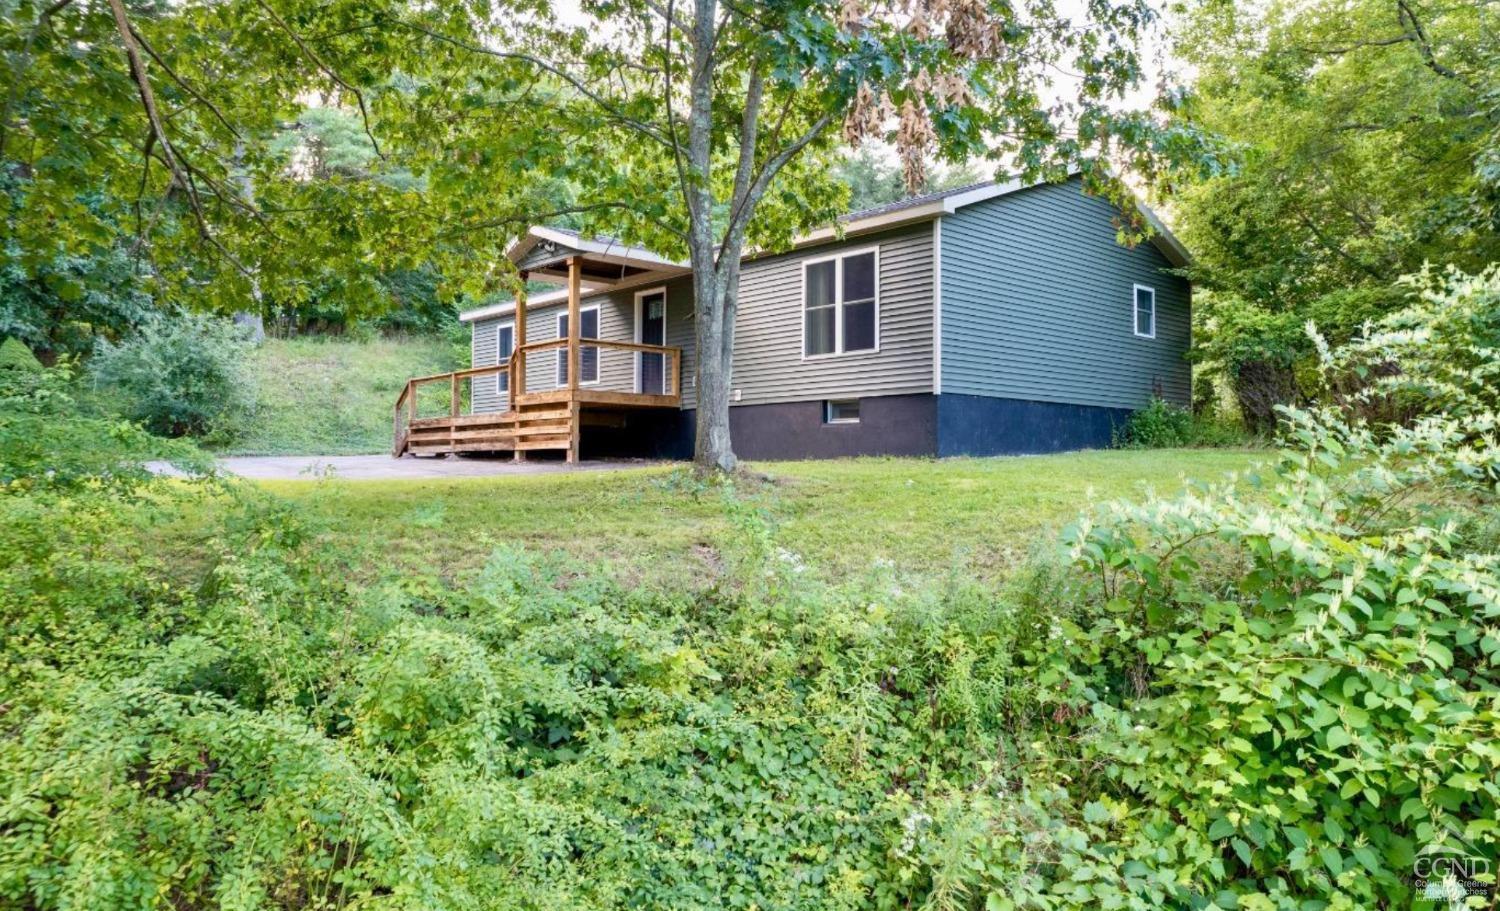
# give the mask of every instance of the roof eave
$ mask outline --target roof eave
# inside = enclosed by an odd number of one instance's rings
[[[1002,196],[1022,188],[1018,181],[1011,181],[1004,184],[989,185],[917,205],[850,220],[839,225],[821,228],[800,236],[793,241],[793,248],[838,238],[868,233],[922,222],[954,213],[958,208]]]
[[[603,242],[585,238],[542,226],[532,226],[507,252],[507,256],[513,263],[518,262],[540,241],[548,241],[581,253],[593,260],[614,264],[653,269],[670,267],[685,268],[686,264],[663,257],[645,248],[625,244],[615,241]]]
[[[897,210],[836,225],[819,228],[795,238],[792,245],[795,248],[845,237],[927,221],[944,214],[941,200],[919,206]]]
[[[1145,219],[1152,230],[1152,234],[1149,239],[1172,265],[1177,268],[1190,268],[1196,264],[1189,251],[1172,233],[1152,209],[1137,199],[1136,204],[1138,210]]]

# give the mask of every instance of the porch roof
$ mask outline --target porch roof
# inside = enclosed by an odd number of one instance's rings
[[[507,256],[518,268],[534,277],[567,279],[567,260],[577,256],[581,261],[583,283],[598,286],[609,286],[649,272],[669,271],[687,271],[688,264],[665,258],[645,248],[632,246],[606,236],[587,238],[572,230],[534,226],[509,249]]]
[[[687,264],[665,258],[647,249],[630,245],[606,236],[586,238],[573,230],[534,226],[507,251],[507,257],[530,278],[566,282],[568,277],[568,260],[576,256],[580,261],[580,286],[586,295],[678,276],[691,270]],[[515,301],[511,299],[460,313],[459,319],[466,322],[514,313]],[[527,295],[527,310],[567,300],[566,288]]]

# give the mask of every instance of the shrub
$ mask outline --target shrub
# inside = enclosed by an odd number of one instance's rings
[[[167,460],[196,473],[205,467],[200,455],[189,446],[153,437],[136,426],[112,416],[96,414],[78,402],[72,362],[64,358],[54,368],[0,369],[0,492],[25,492],[32,496],[77,495],[84,490],[128,498],[154,478],[145,463],[154,460]]]
[[[156,485],[144,499],[100,469],[58,488],[45,461],[28,463],[0,492],[0,783],[0,902],[19,907],[457,908],[898,909],[1406,908],[1433,904],[1411,877],[1423,852],[1454,849],[1491,859],[1500,845],[1500,556],[1480,549],[1500,545],[1500,419],[1469,389],[1463,416],[1425,415],[1402,427],[1375,427],[1339,407],[1286,412],[1285,452],[1257,472],[1170,498],[1105,505],[1067,533],[1069,562],[1043,565],[1011,591],[915,584],[879,566],[866,578],[828,586],[782,545],[762,511],[720,486],[734,530],[729,578],[698,596],[627,588],[606,577],[505,547],[473,578],[350,583],[347,560],[294,508],[229,484],[214,490],[230,517],[194,527],[201,567],[169,566],[140,511],[179,508],[204,492],[195,485]],[[22,400],[41,411],[57,400],[36,385]],[[1427,382],[1420,359],[1400,366],[1408,382]]]
[[[1133,412],[1116,436],[1116,445],[1128,448],[1166,448],[1196,446],[1227,446],[1242,445],[1247,442],[1246,433],[1207,410],[1200,414],[1154,397],[1147,407]]]
[[[0,343],[0,370],[31,372],[36,372],[42,370],[42,364],[25,344],[13,336]]]
[[[912,806],[908,837],[894,854],[898,877],[931,881],[930,904],[957,908],[986,895],[989,907],[1307,909],[1489,907],[1500,832],[1500,559],[1500,419],[1490,378],[1500,365],[1500,350],[1486,342],[1491,323],[1463,304],[1487,278],[1457,277],[1443,293],[1390,318],[1386,330],[1322,352],[1325,370],[1356,380],[1347,400],[1315,410],[1283,409],[1285,451],[1269,466],[1171,498],[1106,505],[1066,533],[1072,571],[1037,575],[1028,600],[1054,606],[1053,630],[1041,649],[1020,652],[1015,674],[1035,680],[1042,717],[1027,735],[1045,754],[1018,766],[999,765],[985,785],[933,794]],[[1438,407],[1399,424],[1372,424],[1351,404],[1414,391],[1439,398]],[[1453,857],[1474,859],[1476,866],[1453,868]]]
[[[1255,434],[1274,433],[1279,407],[1307,404],[1316,385],[1316,352],[1303,329],[1309,320],[1316,322],[1334,340],[1341,343],[1355,335],[1364,324],[1404,305],[1406,293],[1400,286],[1349,289],[1328,293],[1295,310],[1271,310],[1236,296],[1209,293],[1202,302],[1201,315],[1207,325],[1194,349],[1195,360],[1222,374],[1246,427]]]
[[[90,366],[95,388],[111,400],[124,416],[139,422],[155,433],[170,436],[193,435],[219,441],[235,436],[254,407],[255,395],[251,375],[244,367],[249,348],[240,329],[227,320],[203,315],[186,314],[156,318],[145,323],[138,333],[118,343],[100,342]]]
[[[1193,416],[1190,411],[1154,397],[1147,407],[1133,412],[1125,424],[1120,441],[1122,445],[1141,448],[1161,448],[1187,446],[1190,442],[1193,434]]]
[[[1500,502],[1500,418],[1491,377],[1500,365],[1486,298],[1493,276],[1449,276],[1436,293],[1383,321],[1378,330],[1337,349],[1321,345],[1323,369],[1348,386],[1336,405],[1308,411],[1283,409],[1286,447],[1277,461],[1253,473],[1171,499],[1112,504],[1069,531],[1071,557],[1080,574],[1043,597],[1077,606],[1035,671],[1063,728],[1054,762],[1087,772],[1036,780],[1027,796],[1004,803],[1005,812],[1059,828],[1047,840],[1056,862],[1037,894],[1071,907],[1081,899],[1104,906],[1407,907],[1493,885],[1493,879],[1421,883],[1421,858],[1451,852],[1487,860],[1500,848],[1500,751],[1492,747],[1500,730],[1500,563],[1493,517]],[[1438,406],[1419,416],[1395,408],[1406,424],[1370,424],[1363,405],[1413,392]],[[997,804],[959,801],[968,814],[997,812]],[[1018,854],[1024,831],[1001,840]]]
[[[931,885],[887,874],[912,803],[936,791],[965,789],[985,766],[974,757],[1023,750],[1032,686],[1009,675],[1012,644],[1036,648],[1046,629],[1039,607],[999,610],[988,594],[956,585],[942,592],[908,590],[886,572],[837,589],[814,582],[753,509],[729,502],[744,548],[737,585],[701,600],[635,589],[515,550],[499,550],[483,572],[459,585],[386,583],[366,590],[348,584],[345,560],[289,509],[233,489],[244,501],[236,521],[200,529],[204,578],[164,564],[130,511],[104,498],[91,521],[0,528],[0,588],[6,728],[0,740],[0,773],[8,798],[0,813],[0,903],[39,908],[152,906],[471,908],[901,908],[918,904]],[[153,505],[196,496],[186,487],[158,490]]]
[[[1348,414],[1367,420],[1409,424],[1418,417],[1436,414],[1464,415],[1488,413],[1500,408],[1500,267],[1500,263],[1474,276],[1453,269],[1437,272],[1429,269],[1404,281],[1417,290],[1417,302],[1368,325],[1357,338],[1336,350],[1330,347],[1313,322],[1306,329],[1318,350],[1322,396]]]
[[[1467,553],[1448,520],[1493,511],[1500,464],[1494,415],[1469,425],[1451,418],[1430,418],[1384,437],[1326,410],[1292,413],[1288,437],[1298,445],[1254,477],[1202,489],[1181,499],[1115,506],[1072,533],[1073,556],[1092,584],[1073,591],[1097,606],[1088,625],[1069,625],[1053,678],[1065,685],[1057,700],[1090,723],[1079,727],[1087,745],[1079,759],[1107,769],[1108,793],[1087,792],[1103,806],[1101,836],[1123,853],[1107,867],[1141,865],[1143,881],[1172,884],[1159,899],[1187,903],[1227,890],[1245,907],[1284,907],[1342,897],[1367,906],[1412,904],[1411,870],[1416,851],[1458,838],[1491,857],[1500,841],[1493,823],[1500,806],[1500,753],[1485,746],[1500,732],[1500,683],[1493,626],[1500,613],[1500,578],[1495,557]],[[1128,879],[1101,886],[1095,897],[1144,898]],[[1077,858],[1103,876],[1103,855]],[[1167,856],[1203,858],[1191,867],[1162,861]]]

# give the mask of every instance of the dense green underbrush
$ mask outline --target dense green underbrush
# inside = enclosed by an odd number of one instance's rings
[[[1431,337],[1408,329],[1326,357],[1342,391],[1337,407],[1286,413],[1284,452],[1254,472],[1164,498],[1101,506],[1070,529],[1063,549],[997,589],[874,566],[862,578],[830,580],[783,544],[763,501],[714,484],[682,495],[720,498],[728,517],[725,575],[713,589],[628,588],[594,570],[516,548],[497,550],[482,571],[453,583],[411,574],[365,584],[309,511],[202,472],[187,449],[170,452],[195,479],[163,479],[140,468],[160,443],[128,424],[78,416],[47,375],[6,387],[0,414],[0,904],[31,908],[1122,908],[1444,908],[1446,890],[1490,888],[1493,877],[1417,879],[1431,852],[1493,859],[1500,839],[1500,502],[1500,450],[1489,358],[1453,339],[1438,409],[1412,407],[1414,375],[1379,371]],[[151,529],[203,495],[220,501],[192,573],[155,549]],[[1404,424],[1370,424],[1384,396],[1401,396]]]

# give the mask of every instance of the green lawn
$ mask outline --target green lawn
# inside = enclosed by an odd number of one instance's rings
[[[1266,455],[1246,450],[1170,450],[1166,451],[1100,451],[1036,457],[942,460],[887,459],[770,463],[752,466],[772,479],[743,492],[742,500],[774,523],[778,544],[798,554],[817,570],[835,577],[860,572],[883,559],[906,571],[935,576],[954,569],[983,578],[997,578],[1035,549],[1053,545],[1056,531],[1094,500],[1178,489],[1184,476],[1209,481]],[[729,535],[742,534],[719,492],[698,487],[684,468],[662,467],[641,470],[516,477],[397,481],[297,481],[264,483],[269,490],[303,503],[328,522],[328,535],[369,555],[364,572],[386,568],[434,570],[453,577],[479,566],[496,545],[512,543],[601,565],[619,578],[694,587],[713,583]]]
[[[258,408],[245,434],[220,451],[226,455],[339,455],[388,452],[391,444],[391,416],[395,398],[409,377],[454,370],[452,346],[442,339],[425,338],[358,341],[313,337],[293,339],[269,339],[255,349],[249,365],[256,381]]]

